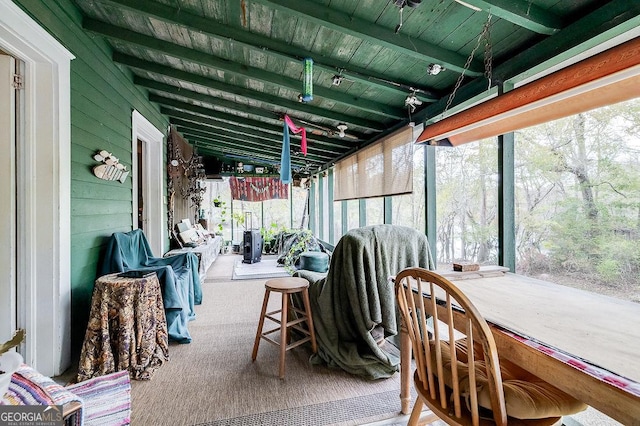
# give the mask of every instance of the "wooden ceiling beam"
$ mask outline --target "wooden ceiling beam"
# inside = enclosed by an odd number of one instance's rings
[[[443,141],[451,145],[457,145],[513,131],[636,97],[640,95],[640,38],[636,38],[567,67],[475,106],[425,127],[417,141],[437,145]]]
[[[336,143],[334,139],[318,137],[318,135],[310,134],[307,131],[307,141],[316,145],[331,149],[328,150],[334,152],[352,148],[356,144],[344,142],[340,143]],[[211,131],[211,126],[202,126],[194,122],[193,117],[202,118],[201,116],[197,115],[195,116],[190,113],[189,118],[183,117],[188,120],[190,128],[198,129],[204,131]],[[267,134],[270,133],[277,136],[282,136],[282,131],[284,128],[284,124],[278,131],[266,131]],[[232,126],[227,122],[220,122],[219,120],[211,119],[227,126]],[[300,135],[290,135],[293,140],[300,138]],[[323,140],[325,139],[329,139],[329,141]]]
[[[252,3],[258,3],[299,17],[330,29],[365,40],[373,44],[385,47],[420,60],[437,63],[448,69],[461,73],[465,68],[467,57],[458,53],[440,47],[419,39],[399,36],[393,30],[345,13],[308,0],[252,0]],[[471,76],[479,76],[483,74],[484,68],[483,64],[477,61],[473,61],[470,67],[465,73]]]
[[[640,2],[630,2],[626,0],[611,0],[610,2],[576,21],[568,25],[553,35],[546,38],[532,47],[512,56],[500,64],[494,67],[493,73],[495,82],[506,81],[533,70],[544,63],[548,67],[568,59],[577,54],[576,47],[583,51],[596,46],[602,42],[602,34],[607,34],[613,38],[612,32],[620,34],[640,24]],[[487,90],[487,84],[485,78],[478,78],[460,87],[451,106],[460,105]],[[413,114],[413,119],[419,122],[438,116],[445,108],[447,101],[447,97],[443,97],[440,101],[422,108]]]
[[[249,137],[242,135],[228,136],[233,133],[224,132],[217,128],[209,127],[209,129],[196,128],[191,122],[174,118],[171,122],[177,126],[185,132],[203,137],[215,139],[225,142],[239,145],[242,148],[245,144],[249,147],[265,149],[265,152],[269,152],[281,154],[282,137],[278,138],[276,137],[259,140],[267,142],[272,145],[266,145],[262,142],[255,141],[253,136]],[[312,146],[308,145],[307,149],[308,151],[307,156],[319,161],[326,161],[336,156],[334,151],[328,151],[321,149],[316,146]]]
[[[239,154],[249,155],[253,156],[258,155],[266,159],[274,160],[280,158],[280,152],[272,152],[263,148],[259,148],[251,146],[242,147],[236,143],[225,142],[219,138],[211,138],[189,132],[188,130],[182,129],[181,132],[184,138],[190,141],[196,140],[201,143],[204,143],[206,146],[217,149],[224,153],[231,152],[236,152]]]
[[[273,150],[266,147],[254,144],[241,144],[222,140],[219,136],[202,134],[185,128],[179,127],[180,131],[187,140],[197,140],[206,144],[212,147],[216,147],[227,150],[235,150],[237,153],[247,155],[257,155],[272,159],[279,162],[281,155],[281,149]],[[319,160],[318,157],[311,155],[304,157],[292,155],[292,161],[295,160],[300,164],[304,162],[299,160],[304,158],[307,161],[311,161],[319,164],[326,160]]]
[[[212,155],[216,157],[222,157],[231,159],[235,162],[237,157],[246,157],[248,161],[257,164],[271,165],[280,163],[280,158],[273,157],[254,152],[248,152],[237,149],[230,148],[228,149],[220,150],[209,144],[196,139],[190,141],[198,150],[199,154]],[[294,163],[294,159],[291,164],[301,167],[305,166],[305,164],[300,162]]]
[[[244,132],[249,131],[256,135],[282,135],[284,124],[280,126],[270,124],[221,112],[174,99],[162,97],[157,95],[149,94],[149,100],[166,106],[176,108],[183,111],[198,114],[220,122],[224,122],[230,128],[237,129],[237,132]],[[355,144],[343,139],[336,139],[321,137],[311,134],[307,134],[307,139],[323,146],[349,149]],[[290,136],[295,139],[300,138],[299,134]]]
[[[285,42],[267,37],[262,37],[254,33],[219,22],[214,22],[210,19],[170,6],[146,0],[105,0],[111,3],[124,7],[134,12],[172,24],[199,31],[223,40],[230,40],[240,47],[244,47],[255,50],[273,57],[289,61],[299,61],[306,57],[312,57],[314,61],[314,66],[324,71],[337,73],[339,70],[343,70],[342,74],[355,82],[392,92],[405,94],[413,89],[418,90],[417,96],[424,101],[431,102],[439,99],[442,95],[430,88],[417,86],[411,82],[400,80],[332,58],[323,56],[319,57],[312,52]]]
[[[273,120],[280,120],[284,113],[265,109],[250,105],[244,104],[182,88],[177,86],[138,76],[134,76],[134,84],[178,96],[207,103],[224,108]],[[321,117],[336,121],[336,125],[342,121],[351,125],[377,131],[384,130],[384,127],[380,123],[342,114],[332,113],[332,118],[326,117]],[[292,118],[297,118],[297,111],[286,113]]]
[[[563,25],[562,21],[559,17],[548,11],[530,2],[507,0],[461,0],[465,3],[471,6],[487,12],[502,19],[534,32],[547,35],[552,35],[561,29]]]
[[[201,124],[212,128],[216,133],[226,137],[236,139],[240,142],[244,141],[250,138],[254,140],[260,140],[271,143],[274,139],[267,133],[266,134],[257,130],[239,127],[235,127],[229,123],[221,121],[209,116],[205,116],[197,115],[187,111],[182,111],[171,108],[161,107],[160,112],[170,117],[170,122],[174,123],[173,119],[177,118],[195,123]]]
[[[327,116],[329,111],[325,109],[298,102],[289,101],[282,98],[250,89],[229,84],[207,77],[176,69],[168,66],[162,65],[118,52],[114,52],[112,57],[114,62],[144,71],[195,84],[211,89],[220,91],[229,94],[229,93],[252,100],[280,106],[288,111],[298,111],[321,117]],[[338,114],[336,118],[344,115]],[[333,119],[330,116],[325,118]]]
[[[212,117],[203,116],[192,114],[187,111],[181,111],[170,108],[161,107],[161,112],[173,118],[172,123],[190,127],[197,128],[189,123],[193,123],[205,125],[208,129],[200,127],[199,130],[211,132],[236,140],[241,143],[249,138],[262,140],[269,143],[282,144],[282,129],[279,134],[266,133],[254,128],[246,128],[234,125],[230,123],[218,120]],[[339,149],[328,149],[320,144],[314,142],[308,141],[308,151],[314,155],[329,158],[335,156],[336,151],[340,152],[349,149],[349,147],[342,147]],[[178,122],[174,119],[181,119],[182,121]],[[298,143],[294,138],[292,143]]]
[[[281,156],[281,152],[267,152],[260,148],[252,147],[242,147],[241,145],[224,143],[204,136],[189,132],[185,132],[184,137],[190,140],[195,140],[199,142],[208,144],[209,146],[222,148],[228,151],[232,150],[239,155],[250,155],[256,157],[268,158],[275,163],[280,163]],[[292,164],[301,165],[309,163],[320,165],[328,160],[320,160],[316,157],[310,155],[304,156],[299,152],[291,152],[291,158]]]
[[[298,93],[302,91],[302,81],[246,64],[237,63],[211,54],[186,47],[101,21],[85,17],[83,21],[83,29],[102,36],[155,51],[182,60],[202,65],[249,79],[273,85],[277,87],[285,87]],[[407,115],[405,109],[384,104],[361,97],[357,97],[321,86],[314,85],[314,96],[360,110],[393,118],[401,118]],[[300,67],[302,72],[302,63]]]
[[[265,154],[280,156],[281,151],[281,147],[266,145],[265,143],[257,142],[253,139],[242,135],[236,135],[236,137],[230,137],[225,133],[216,128],[210,127],[208,131],[202,131],[192,128],[188,121],[175,119],[171,119],[170,123],[176,126],[176,130],[185,136],[190,135],[199,137],[228,148],[233,148],[241,150],[246,149],[255,149]]]

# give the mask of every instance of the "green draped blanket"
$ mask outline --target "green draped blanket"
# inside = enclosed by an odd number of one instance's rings
[[[313,318],[318,346],[318,354],[311,360],[342,368],[351,373],[374,379],[390,377],[398,370],[399,358],[390,354],[378,345],[372,334],[373,328],[383,330],[385,337],[396,335],[398,331],[394,286],[389,279],[405,268],[413,266],[434,269],[426,236],[415,229],[390,225],[379,225],[351,230],[341,238],[334,250],[327,275],[300,270],[296,274],[310,281],[310,296]]]
[[[113,233],[108,243],[99,272],[100,275],[133,270],[143,270],[156,272],[160,283],[168,329],[168,335],[171,340],[181,343],[191,343],[191,337],[187,326],[189,321],[195,319],[194,305],[202,303],[202,292],[198,269],[198,260],[196,255],[192,253],[184,253],[164,258],[153,257],[151,249],[144,234],[141,230],[137,229],[126,233],[119,232]]]

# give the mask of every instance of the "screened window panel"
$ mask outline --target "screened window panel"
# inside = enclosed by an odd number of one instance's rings
[[[413,189],[413,128],[408,126],[344,159],[337,163],[335,167],[335,176],[334,197],[336,201],[343,200],[378,197],[411,193]]]

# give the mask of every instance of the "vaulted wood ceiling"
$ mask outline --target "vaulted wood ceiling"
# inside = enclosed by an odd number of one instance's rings
[[[204,155],[214,156],[228,162],[238,160],[256,164],[278,164],[282,145],[283,117],[287,113],[296,124],[307,128],[309,143],[308,156],[299,155],[299,136],[292,136],[292,165],[317,170],[328,166],[338,159],[411,122],[421,122],[441,114],[457,82],[460,86],[451,105],[458,105],[488,90],[486,57],[492,57],[491,74],[493,85],[530,73],[568,58],[577,49],[583,50],[639,25],[640,1],[631,0],[464,0],[465,5],[451,0],[77,0],[85,30],[108,40],[113,49],[113,61],[132,70],[135,84],[148,90],[149,101],[157,103],[180,133]],[[298,101],[303,85],[303,57],[314,59],[313,100],[305,103]],[[427,73],[430,63],[445,68],[435,76]],[[480,35],[488,21],[489,51]],[[348,126],[345,137],[338,137],[337,125],[343,123]],[[407,104],[414,96],[419,102]]]

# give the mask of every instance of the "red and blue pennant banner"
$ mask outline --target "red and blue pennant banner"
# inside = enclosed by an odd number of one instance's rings
[[[295,125],[288,115],[284,115],[283,141],[281,159],[280,179],[282,183],[287,184],[292,182],[290,151],[290,142],[289,131],[295,132],[293,134],[301,133],[301,150],[306,157],[307,151],[306,129]]]
[[[241,178],[235,177],[231,177],[229,181],[232,199],[252,202],[269,200],[274,199],[288,199],[288,185],[282,182],[279,178],[269,177],[247,177]]]
[[[295,134],[301,133],[301,151],[306,157],[307,153],[307,148],[306,129],[303,127],[299,127],[295,125],[289,116],[285,114],[284,119],[286,124],[285,129],[287,128]]]

